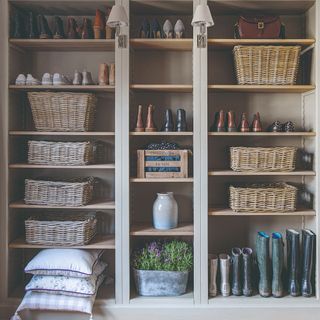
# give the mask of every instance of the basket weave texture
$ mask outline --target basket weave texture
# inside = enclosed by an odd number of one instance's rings
[[[38,131],[89,131],[93,129],[95,117],[97,99],[94,94],[86,93],[53,92],[28,92],[28,98],[30,103],[35,126]]]
[[[95,162],[95,148],[93,143],[89,142],[59,142],[39,141],[28,141],[28,164],[53,165],[86,165]]]
[[[31,244],[59,246],[71,246],[88,244],[95,236],[97,232],[97,220],[95,214],[89,213],[67,214],[50,213],[45,215],[33,216],[29,218],[25,221],[26,242]]]
[[[250,185],[241,187],[235,186],[230,186],[230,206],[233,211],[238,212],[252,212],[256,213],[271,212],[292,212],[296,210],[297,187],[284,183],[276,183],[274,184],[270,184]]]
[[[257,85],[293,85],[296,83],[300,58],[301,46],[235,46],[233,50],[235,63],[235,66],[238,84],[242,85],[246,84]]]
[[[57,206],[69,206],[74,207],[88,204],[93,199],[94,178],[90,177],[88,178],[69,181],[51,181],[44,179],[25,179],[25,204]]]
[[[292,171],[295,169],[297,148],[295,147],[230,147],[230,165],[232,170],[237,171],[251,171],[258,172],[262,171],[266,172],[277,171]]]

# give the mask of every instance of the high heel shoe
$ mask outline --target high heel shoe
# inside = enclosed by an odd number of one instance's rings
[[[140,38],[151,38],[150,29],[150,25],[149,21],[145,18],[144,19],[141,26],[139,34]]]
[[[67,38],[70,39],[79,39],[80,37],[77,30],[77,25],[76,20],[72,17],[68,17],[67,22]]]
[[[56,39],[61,39],[65,38],[65,35],[63,26],[63,22],[61,18],[57,16],[55,16],[54,21],[54,33],[53,38]]]
[[[175,25],[174,30],[175,34],[175,38],[183,38],[185,31],[185,27],[183,23],[180,19],[178,19]]]
[[[87,18],[83,18],[83,23],[81,29],[81,38],[84,39],[92,39],[94,38],[93,34],[93,30],[91,20]]]
[[[162,32],[161,27],[157,19],[156,18],[152,20],[151,27],[151,38],[163,38],[163,36]]]
[[[163,27],[163,31],[165,39],[166,38],[173,38],[173,26],[170,20],[167,19],[164,24]]]

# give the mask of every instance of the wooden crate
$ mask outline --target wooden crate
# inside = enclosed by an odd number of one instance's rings
[[[188,178],[188,156],[189,150],[137,150],[137,177],[140,178]],[[179,172],[147,172],[145,168],[171,168],[173,167],[179,168]],[[167,160],[163,160],[147,161],[146,158],[149,157],[171,157],[176,156],[180,159],[173,161]]]

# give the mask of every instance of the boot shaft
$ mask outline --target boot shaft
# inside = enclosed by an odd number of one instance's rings
[[[300,236],[298,232],[292,229],[286,230],[287,258],[288,282],[288,291],[290,295],[294,296],[298,296],[301,294],[300,287]]]
[[[272,293],[274,297],[282,297],[284,293],[283,285],[283,281],[282,277],[283,277],[284,255],[284,246],[282,236],[280,233],[277,232],[272,234],[272,289]]]
[[[218,259],[217,255],[213,254],[209,254],[208,256],[208,260],[209,280],[209,295],[213,297],[217,295],[217,289],[216,282],[218,267]]]
[[[253,294],[253,274],[254,270],[253,269],[253,252],[251,248],[243,248],[242,250],[243,264],[243,294],[246,296],[252,296]]]
[[[233,294],[238,296],[242,294],[242,252],[240,248],[233,248],[231,252],[232,258],[231,256],[232,266],[232,292]]]

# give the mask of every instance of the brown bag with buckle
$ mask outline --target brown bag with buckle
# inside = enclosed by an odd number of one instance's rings
[[[278,16],[239,16],[238,22],[235,26],[235,38],[246,39],[277,39],[285,37],[285,28]]]

